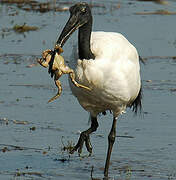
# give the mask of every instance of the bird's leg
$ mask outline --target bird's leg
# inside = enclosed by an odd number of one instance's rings
[[[85,142],[85,143],[87,150],[90,154],[91,156],[92,150],[92,146],[90,141],[90,137],[89,135],[93,132],[97,130],[98,126],[99,126],[97,121],[97,117],[92,117],[91,115],[91,127],[85,131],[83,131],[80,135],[78,142],[73,148],[70,152],[71,154],[78,150],[78,154],[80,155],[81,154],[84,142]]]
[[[113,120],[113,122],[111,130],[108,137],[108,148],[106,160],[104,172],[104,175],[107,180],[108,177],[108,172],[110,161],[111,154],[114,142],[115,142],[116,133],[116,129],[117,117],[114,117]]]

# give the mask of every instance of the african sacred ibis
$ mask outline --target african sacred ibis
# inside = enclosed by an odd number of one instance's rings
[[[73,94],[78,100],[81,106],[90,113],[91,127],[85,131],[81,133],[78,142],[74,147],[71,153],[77,151],[80,155],[84,142],[89,153],[92,153],[92,147],[89,135],[93,132],[97,130],[98,126],[97,115],[106,111],[109,110],[113,113],[113,123],[108,138],[108,149],[105,166],[104,173],[105,178],[107,178],[111,154],[116,135],[116,125],[118,116],[125,112],[127,107],[132,107],[135,112],[141,107],[141,82],[140,73],[139,56],[136,49],[124,36],[119,33],[113,32],[92,32],[92,17],[91,10],[88,4],[84,2],[80,2],[70,7],[70,17],[59,37],[55,45],[58,46],[63,47],[64,44],[74,31],[78,29],[78,59],[75,59],[76,63],[75,69],[76,77],[76,81],[83,85],[91,88],[91,91],[74,86],[70,81],[70,86]]]

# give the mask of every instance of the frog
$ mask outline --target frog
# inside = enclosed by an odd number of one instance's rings
[[[38,63],[42,66],[46,68],[49,66],[51,60],[53,55],[54,55],[54,58],[52,66],[52,72],[54,77],[54,81],[56,86],[58,89],[58,90],[57,94],[50,99],[49,99],[48,103],[49,103],[55,100],[60,97],[60,96],[62,92],[62,88],[61,83],[59,80],[60,77],[64,74],[68,74],[72,82],[76,87],[85,89],[86,90],[90,91],[92,90],[88,87],[78,83],[75,79],[75,73],[73,69],[72,69],[68,66],[65,63],[63,56],[59,55],[63,52],[63,49],[60,47],[56,47],[54,51],[50,49],[48,49],[42,52],[42,58],[38,59]]]

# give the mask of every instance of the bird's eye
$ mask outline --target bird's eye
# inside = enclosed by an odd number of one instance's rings
[[[84,8],[81,8],[81,12],[84,13],[86,12],[86,7],[82,7]]]

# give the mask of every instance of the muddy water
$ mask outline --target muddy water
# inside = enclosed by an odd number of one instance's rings
[[[47,70],[36,64],[36,58],[40,57],[41,51],[48,48],[52,48],[58,35],[65,23],[69,15],[68,11],[60,12],[49,11],[44,13],[31,10],[26,11],[13,4],[0,4],[0,105],[0,179],[55,179],[66,180],[70,179],[74,180],[91,179],[91,170],[94,179],[103,179],[103,170],[107,146],[107,138],[110,128],[112,120],[112,116],[108,114],[99,118],[100,125],[96,133],[91,136],[93,147],[93,153],[92,157],[87,157],[87,153],[84,148],[82,159],[76,154],[70,156],[63,148],[77,141],[80,132],[89,127],[88,120],[88,115],[79,105],[71,93],[66,76],[61,78],[63,87],[62,96],[55,102],[47,104],[48,99],[55,95],[56,91],[53,80],[47,75]],[[175,1],[170,1],[165,5],[149,2],[131,1],[126,1],[111,2],[101,1],[93,2],[94,30],[115,31],[122,33],[135,45],[141,56],[147,59],[145,65],[141,64],[141,70],[143,82],[143,114],[136,116],[129,110],[119,118],[117,133],[118,137],[114,146],[110,171],[110,179],[149,180],[147,179],[158,180],[176,179],[176,171],[175,140],[176,134],[175,130],[176,124],[175,100],[176,92],[176,60],[172,58],[176,53],[175,15],[147,14],[141,14],[144,12],[158,12],[158,10],[164,10],[168,12],[175,12],[176,5]],[[31,26],[35,26],[39,28],[37,31],[33,31],[22,33],[15,33],[12,29],[16,24],[22,25],[25,23]],[[74,42],[76,42],[76,32],[72,38],[68,41],[64,48],[64,57],[68,61],[71,54],[70,50]],[[62,7],[67,9],[70,5],[69,1],[62,1]]]

